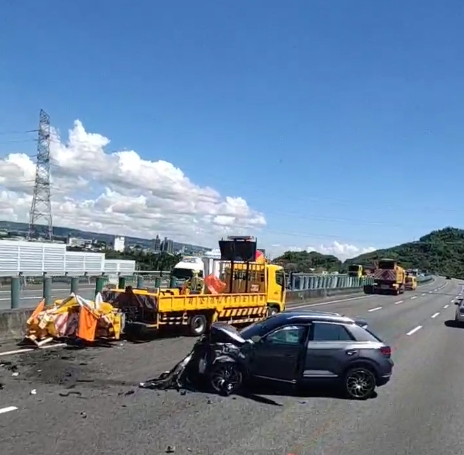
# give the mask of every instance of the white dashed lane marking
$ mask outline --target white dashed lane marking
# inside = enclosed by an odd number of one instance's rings
[[[407,336],[411,336],[412,335],[418,331],[423,327],[421,326],[417,326],[417,327],[413,329],[406,334]]]
[[[438,312],[434,314],[430,317],[432,318],[436,318],[440,313]]]
[[[412,299],[410,300],[415,299],[417,298],[417,296],[414,296],[410,298]]]
[[[444,306],[445,309],[449,307],[448,303],[447,305]]]
[[[375,307],[377,308],[370,309],[367,311],[372,312],[377,311],[383,308],[381,307]]]
[[[58,343],[52,345],[44,346],[36,348],[27,348],[16,350],[10,351],[0,352],[0,356],[5,356],[17,354],[21,354],[23,353],[37,351],[47,349],[51,349],[55,348],[64,347],[68,345],[65,343]]]
[[[403,303],[403,300],[402,300],[395,302],[395,306],[396,305]]]
[[[13,406],[8,406],[10,407],[0,408],[0,414],[2,414],[10,412],[18,409],[17,407]]]

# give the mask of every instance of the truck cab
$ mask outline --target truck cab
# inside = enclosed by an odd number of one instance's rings
[[[202,278],[204,277],[204,265],[203,260],[199,257],[189,257],[187,256],[182,258],[182,260],[174,266],[170,276],[181,282],[191,279],[195,276]]]
[[[363,266],[361,265],[353,264],[348,267],[348,276],[353,277],[361,278],[363,275]]]
[[[266,293],[267,297],[267,305],[271,308],[270,313],[280,312],[285,310],[286,291],[286,278],[283,266],[265,263],[246,263],[240,262],[233,264],[234,277],[232,281],[232,290],[229,286],[231,279],[230,275],[231,271],[231,266],[226,266],[223,281],[229,285],[227,291],[235,294],[262,293]]]
[[[410,275],[408,274],[405,279],[405,289],[413,291],[417,289],[417,285],[418,285],[417,281],[417,277],[413,275]]]

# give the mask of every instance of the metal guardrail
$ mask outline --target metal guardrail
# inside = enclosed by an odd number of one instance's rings
[[[310,274],[296,273],[291,275],[288,290],[293,291],[298,291],[324,289],[341,289],[360,288],[366,285],[373,284],[374,279],[370,277],[351,277],[346,274]],[[421,283],[432,280],[432,276],[425,276],[423,277],[418,277],[418,282]]]
[[[0,279],[0,310],[22,308],[34,308],[43,297],[48,304],[57,299],[65,298],[72,292],[79,293],[83,298],[93,299],[97,292],[101,291],[104,287],[112,284],[123,288],[128,285],[140,288],[164,288],[172,286],[168,272],[140,272],[136,275],[126,277],[116,276],[116,281],[107,276],[61,277],[57,276],[51,277],[9,277]],[[292,274],[287,292],[315,291],[342,292],[344,291],[353,292],[367,284],[372,284],[373,279],[366,277],[358,278],[345,275]],[[420,283],[430,281],[433,277],[417,277]]]
[[[373,279],[366,277],[351,277],[346,274],[327,274],[323,275],[313,274],[299,274],[292,274],[289,285],[289,290],[296,291],[323,289],[334,289],[355,288],[359,288],[365,285],[373,283]]]

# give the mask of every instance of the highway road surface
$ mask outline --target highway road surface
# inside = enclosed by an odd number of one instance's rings
[[[113,347],[78,350],[55,348],[18,355],[7,352],[15,346],[0,346],[0,362],[11,361],[10,365],[0,367],[0,381],[3,385],[0,395],[0,453],[12,455],[37,454],[57,454],[152,455],[165,453],[214,455],[339,455],[394,455],[462,454],[464,412],[463,399],[464,355],[464,329],[454,326],[454,299],[463,291],[460,281],[439,279],[401,296],[365,296],[324,303],[309,308],[342,313],[365,318],[373,329],[394,348],[395,371],[391,383],[378,389],[378,397],[362,402],[349,401],[316,392],[302,396],[263,395],[245,398],[240,396],[224,397],[190,392],[183,394],[173,391],[160,392],[138,389],[137,384],[167,370],[189,350],[194,340],[186,337],[166,338],[140,344],[116,343]]]
[[[20,308],[34,308],[39,302],[42,299],[43,291],[42,285],[34,285],[28,284],[25,289],[21,291]],[[52,289],[52,298],[55,299],[66,298],[70,293],[70,284],[64,283],[54,283]],[[0,310],[9,309],[11,308],[11,290],[10,286],[3,286],[0,290]],[[95,284],[86,284],[80,283],[79,288],[79,295],[85,298],[93,298],[95,294]]]

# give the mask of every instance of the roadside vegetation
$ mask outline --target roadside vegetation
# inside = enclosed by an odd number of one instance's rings
[[[374,262],[384,258],[397,259],[404,268],[414,268],[442,275],[448,275],[458,278],[464,278],[464,230],[450,227],[444,229],[433,231],[414,242],[410,242],[389,248],[367,253],[348,260],[343,263],[333,255],[325,255],[314,252],[295,252],[289,251],[277,258],[273,262],[283,265],[288,271],[301,272],[321,271],[326,270],[330,272],[336,271],[345,272],[350,264],[358,264],[371,267]]]

